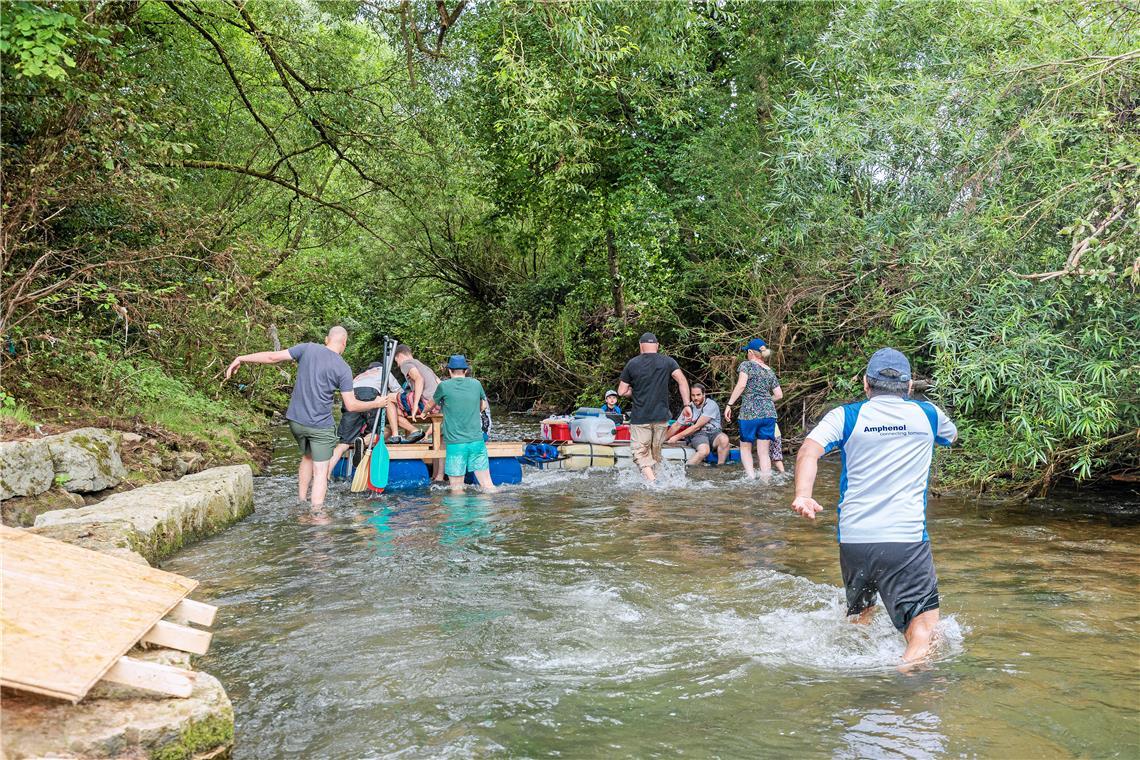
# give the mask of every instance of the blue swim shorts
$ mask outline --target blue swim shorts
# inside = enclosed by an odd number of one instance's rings
[[[740,438],[742,442],[750,443],[758,440],[765,440],[774,441],[776,437],[775,432],[777,418],[760,418],[758,419],[739,419]]]
[[[448,477],[463,477],[469,472],[475,472],[483,470],[489,470],[489,460],[487,448],[483,440],[468,442],[446,444],[445,473]]]
[[[412,391],[404,391],[400,393],[398,398],[401,409],[405,415],[412,415],[411,404],[413,396]],[[415,415],[423,414],[427,407],[425,399],[421,398]]]

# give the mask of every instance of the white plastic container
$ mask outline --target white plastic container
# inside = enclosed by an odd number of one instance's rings
[[[613,421],[606,417],[575,417],[570,424],[571,439],[576,442],[609,445],[615,441],[615,426]]]

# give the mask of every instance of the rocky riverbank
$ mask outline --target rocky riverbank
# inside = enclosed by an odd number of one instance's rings
[[[100,502],[112,495],[149,483],[175,479],[204,469],[213,464],[220,464],[192,446],[162,436],[94,427],[84,427],[52,435],[27,437],[0,442],[0,521],[12,527],[31,527],[37,515],[50,511],[84,506]]]
[[[34,524],[33,532],[142,563],[155,563],[188,543],[222,530],[253,511],[253,472],[248,465],[216,467],[164,481],[133,487],[146,476],[125,467],[121,453],[119,432],[88,427],[55,436],[0,443],[0,492],[5,523]],[[142,690],[98,684],[77,706],[27,694],[5,694],[0,710],[4,758],[58,757],[63,758],[213,758],[229,756],[233,740],[233,708],[221,684],[209,674],[200,672],[190,698],[170,698]],[[137,648],[130,656],[189,667],[189,655],[171,650]]]

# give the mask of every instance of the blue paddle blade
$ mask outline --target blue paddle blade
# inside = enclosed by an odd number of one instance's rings
[[[381,433],[380,439],[373,448],[369,465],[369,479],[368,486],[371,491],[382,492],[387,487],[389,479],[389,473],[390,455]]]

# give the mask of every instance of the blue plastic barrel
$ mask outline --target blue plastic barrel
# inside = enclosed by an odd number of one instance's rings
[[[740,461],[740,450],[737,448],[732,448],[728,453],[726,460],[726,464],[737,463]],[[717,455],[715,451],[712,451],[706,458],[706,463],[712,463],[717,461]]]
[[[490,457],[489,471],[493,485],[512,484],[522,483],[522,466],[515,457]],[[476,482],[473,473],[468,473],[465,479],[465,483],[472,484]]]
[[[385,490],[406,490],[430,487],[431,479],[427,465],[422,460],[391,460],[389,464],[389,482]]]

